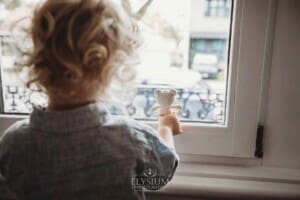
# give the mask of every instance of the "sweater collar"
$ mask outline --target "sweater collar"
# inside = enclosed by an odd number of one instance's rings
[[[46,132],[71,132],[83,130],[90,128],[95,127],[104,123],[108,121],[111,117],[108,110],[105,105],[101,102],[95,102],[97,103],[92,103],[73,109],[61,111],[48,111],[43,107],[35,105],[33,107],[33,111],[30,116],[30,127],[34,129]]]

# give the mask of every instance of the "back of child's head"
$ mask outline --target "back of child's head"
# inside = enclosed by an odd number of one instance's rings
[[[35,10],[31,26],[29,32],[32,38],[33,44],[32,51],[27,53],[27,61],[26,65],[30,70],[30,80],[27,86],[35,85],[42,89],[49,95],[57,95],[61,98],[78,98],[83,95],[94,92],[104,93],[111,83],[113,79],[122,78],[119,72],[122,67],[126,66],[139,43],[137,26],[133,20],[129,15],[121,6],[113,4],[110,0],[47,0]]]

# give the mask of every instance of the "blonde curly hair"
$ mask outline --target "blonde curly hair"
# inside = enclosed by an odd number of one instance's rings
[[[114,4],[109,0],[46,0],[43,4],[37,7],[33,15],[31,26],[29,30],[33,45],[31,51],[24,53],[23,57],[27,59],[24,64],[29,70],[29,80],[26,85],[30,88],[32,84],[47,94],[55,94],[58,98],[65,99],[71,99],[80,96],[84,96],[96,90],[100,94],[105,94],[105,91],[109,88],[113,80],[117,80],[123,83],[133,79],[135,75],[132,67],[135,63],[134,58],[136,48],[141,44],[137,25],[131,16],[120,5]]]

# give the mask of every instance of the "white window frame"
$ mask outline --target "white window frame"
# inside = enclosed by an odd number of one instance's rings
[[[233,22],[231,40],[229,76],[229,85],[227,93],[226,121],[224,125],[220,125],[195,123],[183,123],[184,134],[175,137],[175,141],[177,152],[181,155],[185,155],[184,160],[190,160],[190,157],[195,155],[249,158],[254,158],[257,125],[262,120],[260,111],[263,111],[262,103],[264,91],[264,87],[267,81],[265,71],[269,64],[272,39],[272,25],[274,21],[274,1],[270,0],[234,0]],[[0,115],[0,131],[3,132],[10,124],[23,118],[28,118],[26,116]],[[149,125],[156,126],[156,123],[144,121]]]
[[[272,49],[273,30],[275,18],[274,9],[275,3],[271,0],[234,0],[233,22],[231,36],[230,65],[228,75],[228,82],[226,116],[226,121],[224,125],[185,123],[183,124],[184,134],[175,137],[175,143],[177,152],[183,156],[185,161],[194,160],[203,161],[203,158],[211,158],[209,156],[234,157],[255,159],[256,133],[258,124],[263,120],[261,116],[265,109],[263,103],[266,91],[265,87],[268,81],[267,70],[270,64]],[[202,155],[197,159],[192,156]]]

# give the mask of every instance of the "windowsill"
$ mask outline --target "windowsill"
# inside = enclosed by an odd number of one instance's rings
[[[269,198],[300,199],[300,169],[289,169],[253,166],[232,166],[210,165],[183,163],[178,168],[177,172],[172,181],[165,187],[158,191],[149,191],[148,193],[158,194],[194,196],[233,198]]]
[[[207,164],[199,164],[184,162],[180,164],[172,181],[165,187],[158,191],[149,191],[148,193],[158,194],[194,196],[219,197],[243,198],[241,197],[254,198],[259,197],[264,199],[267,198],[272,199],[276,198],[289,199],[300,199],[300,169],[288,169],[256,166],[261,162],[256,159],[252,160],[246,159],[238,159],[238,162],[234,162],[235,159],[226,159],[222,158],[216,162],[231,163],[243,163],[243,165]],[[1,115],[2,118],[7,120],[1,120],[2,128],[7,128],[13,121],[28,117],[27,116],[11,115],[8,117]],[[201,161],[210,163],[216,158],[204,157]],[[193,159],[189,157],[186,159]],[[199,159],[197,156],[195,160]]]

